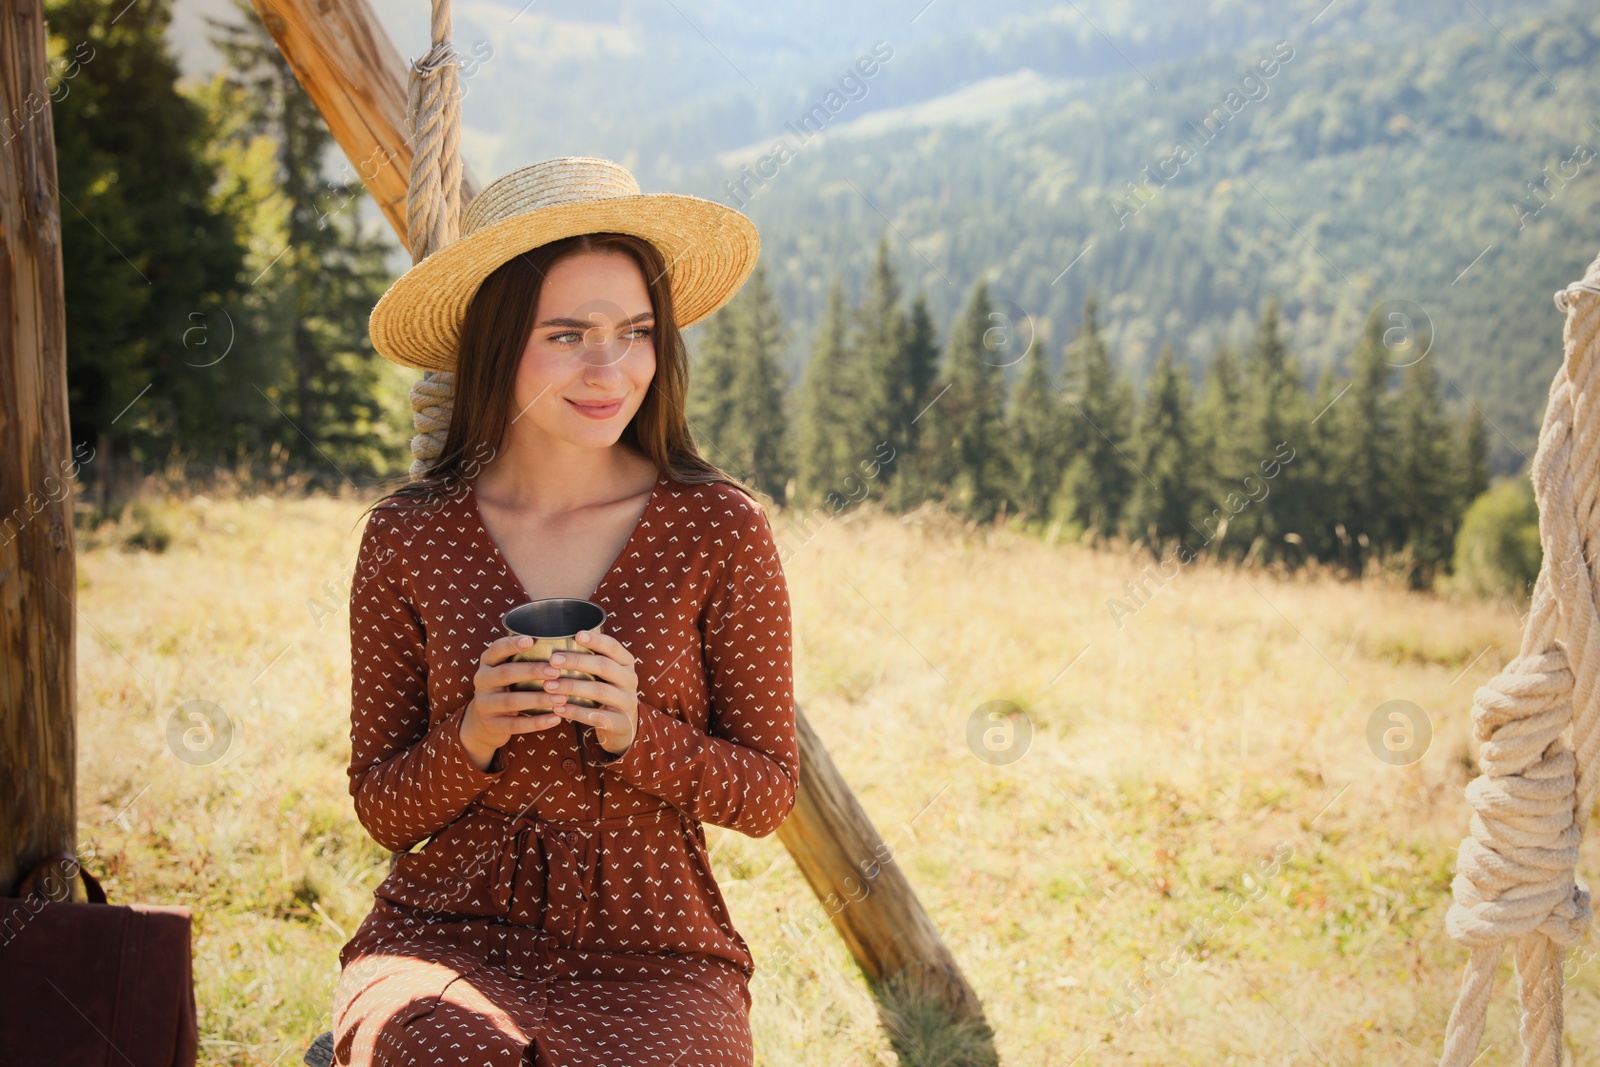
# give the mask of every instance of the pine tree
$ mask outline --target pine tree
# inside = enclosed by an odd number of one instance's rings
[[[747,285],[737,297],[742,313],[737,321],[739,348],[731,392],[729,439],[724,445],[733,449],[736,463],[742,468],[749,483],[780,501],[793,468],[787,450],[787,428],[783,400],[788,385],[780,361],[786,341],[782,312],[768,282],[766,267],[759,264]]]
[[[931,472],[932,456],[925,446],[928,436],[924,431],[931,423],[930,412],[941,401],[935,397],[941,347],[925,293],[919,292],[913,303],[907,322],[904,350],[907,387],[898,421],[899,433],[891,442],[892,451],[887,461],[893,469],[890,479],[889,506],[895,510],[909,510],[934,495],[934,480]]]
[[[692,351],[689,389],[685,405],[687,420],[699,450],[715,463],[739,477],[748,477],[737,458],[738,449],[730,437],[734,405],[735,381],[738,376],[743,340],[748,332],[743,322],[748,306],[737,296],[705,320]]]
[[[1258,323],[1246,366],[1244,424],[1248,466],[1234,497],[1224,499],[1239,535],[1234,548],[1269,559],[1283,555],[1284,538],[1288,533],[1303,538],[1315,514],[1310,502],[1316,488],[1304,466],[1294,462],[1308,446],[1308,400],[1294,359],[1281,335],[1277,298],[1271,298]]]
[[[1070,436],[1068,458],[1056,499],[1057,514],[1076,530],[1096,530],[1100,536],[1108,536],[1119,528],[1135,475],[1128,454],[1132,405],[1131,386],[1115,370],[1098,328],[1096,299],[1091,295],[1085,302],[1080,332],[1068,347],[1066,409]]]
[[[842,427],[845,451],[858,463],[868,460],[869,466],[860,469],[864,484],[851,483],[852,497],[884,498],[895,467],[872,464],[869,457],[899,446],[894,444],[915,412],[907,413],[914,398],[914,382],[911,371],[906,314],[899,304],[899,282],[891,262],[888,237],[881,238],[865,296],[853,315],[849,382],[856,418]]]
[[[1225,343],[1216,349],[1207,368],[1201,396],[1194,412],[1198,459],[1195,475],[1200,491],[1199,516],[1191,524],[1192,539],[1184,540],[1191,550],[1219,553],[1228,537],[1229,513],[1224,503],[1228,495],[1238,490],[1250,464],[1246,456],[1247,443],[1241,431],[1242,406],[1244,402],[1242,376],[1237,355]]]
[[[1163,344],[1134,436],[1134,463],[1141,474],[1133,483],[1128,525],[1131,536],[1146,538],[1150,548],[1158,554],[1165,543],[1189,535],[1199,500],[1199,487],[1194,468],[1194,442],[1188,378],[1175,367],[1171,342]]]
[[[910,413],[909,425],[915,426],[926,407],[934,398],[934,385],[938,376],[939,344],[936,328],[929,310],[925,293],[919,292],[914,302],[909,319],[906,367],[911,387],[905,410]],[[915,446],[914,435],[909,442]]]
[[[1460,515],[1456,493],[1459,471],[1450,454],[1450,443],[1433,363],[1424,357],[1403,369],[1396,404],[1395,514],[1405,547],[1410,548],[1413,564],[1408,576],[1413,587],[1427,588],[1440,567],[1449,560],[1453,549],[1453,537]]]
[[[45,7],[50,47],[60,58],[50,90],[65,285],[69,416],[74,440],[96,450],[84,476],[98,481],[101,505],[115,511],[135,469],[161,463],[174,453],[209,461],[228,458],[239,430],[217,393],[238,394],[228,366],[202,368],[213,356],[197,351],[203,340],[224,352],[230,336],[226,309],[248,282],[243,273],[245,250],[232,220],[209,196],[218,174],[204,154],[211,131],[204,108],[178,91],[179,67],[165,40],[172,0],[157,0],[115,9],[94,0],[54,0]]]
[[[1453,513],[1464,517],[1466,509],[1491,485],[1485,419],[1476,406],[1470,406],[1457,425],[1452,453],[1456,461],[1452,489],[1454,498]],[[1459,520],[1455,526],[1457,532],[1460,526]]]
[[[1340,557],[1353,574],[1363,574],[1368,560],[1403,541],[1392,525],[1397,499],[1397,488],[1393,483],[1393,464],[1397,454],[1389,391],[1392,368],[1385,359],[1381,322],[1371,322],[1353,355],[1353,373],[1347,389],[1321,419],[1332,427],[1331,468],[1327,494],[1334,503],[1335,534],[1340,543]]]
[[[853,473],[849,439],[840,426],[849,422],[849,412],[853,411],[847,326],[850,310],[845,302],[842,281],[836,276],[830,285],[824,315],[804,377],[797,456],[797,500],[809,506],[824,499],[832,510],[840,510],[848,501],[847,481]]]
[[[979,280],[966,307],[953,324],[941,377],[948,389],[930,412],[937,451],[933,471],[949,505],[960,513],[983,523],[994,519],[1006,498],[1006,485],[1010,477],[1005,440],[1005,397],[1001,368],[990,361],[984,342],[990,308],[987,283]]]
[[[1008,412],[1008,428],[1015,477],[1010,496],[1024,517],[1048,517],[1062,476],[1068,443],[1064,406],[1048,365],[1048,343],[1036,334],[1024,359],[1024,369]]]
[[[1342,476],[1336,461],[1337,438],[1335,421],[1329,415],[1342,396],[1347,384],[1338,379],[1333,366],[1324,366],[1313,394],[1311,406],[1316,411],[1307,428],[1307,446],[1294,462],[1303,465],[1302,472],[1318,489],[1311,496],[1311,515],[1302,536],[1301,547],[1307,557],[1330,561],[1340,558],[1341,545],[1336,532],[1343,527],[1339,522],[1339,508],[1334,490]]]
[[[282,252],[253,284],[262,320],[256,328],[282,353],[281,373],[268,381],[248,383],[279,416],[278,445],[305,466],[326,478],[355,469],[389,475],[403,468],[409,429],[407,414],[384,401],[393,370],[375,353],[368,336],[368,317],[391,277],[383,260],[389,247],[382,227],[365,233],[357,213],[366,189],[355,171],[346,166],[343,181],[326,181],[321,164],[333,140],[314,105],[247,0],[232,0],[241,23],[207,19],[215,32],[210,40],[227,62],[226,82],[232,99],[247,105],[236,134],[241,137],[268,136],[277,142],[278,179],[285,207]]]

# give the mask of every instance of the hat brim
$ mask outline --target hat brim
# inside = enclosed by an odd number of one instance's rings
[[[420,370],[453,371],[461,322],[481,282],[509,259],[532,248],[582,233],[621,232],[647,238],[660,252],[666,265],[677,323],[682,329],[707,316],[731,300],[753,271],[761,244],[754,223],[742,213],[716,202],[682,194],[640,194],[545,207],[506,218],[460,238],[413,265],[392,284],[375,305],[368,324],[373,346],[385,359]]]

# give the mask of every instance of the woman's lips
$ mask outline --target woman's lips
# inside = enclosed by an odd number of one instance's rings
[[[620,409],[622,402],[621,398],[616,399],[602,404],[596,403],[582,403],[568,399],[567,400],[577,411],[586,417],[599,420],[608,418],[616,414]]]

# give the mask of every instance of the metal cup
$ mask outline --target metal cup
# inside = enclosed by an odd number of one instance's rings
[[[531,647],[513,654],[511,660],[548,662],[551,653],[558,651],[586,653],[592,651],[577,643],[574,635],[581,630],[600,632],[606,616],[604,609],[590,601],[574,598],[547,598],[521,604],[504,614],[503,625],[508,636],[527,635],[535,639]],[[568,693],[566,703],[590,708],[600,706],[599,701]],[[511,689],[521,691],[544,691],[544,680],[513,683]],[[559,671],[560,676],[594,679],[594,674],[563,667]],[[541,714],[545,712],[524,712],[524,714]]]

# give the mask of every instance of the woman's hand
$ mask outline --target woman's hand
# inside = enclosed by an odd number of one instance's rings
[[[575,639],[595,652],[552,652],[544,683],[547,691],[590,698],[600,703],[601,707],[594,708],[556,703],[553,707],[555,715],[594,726],[598,743],[609,753],[620,755],[630,747],[636,732],[638,713],[638,678],[635,668],[638,661],[627,648],[608,634],[580,630]],[[594,676],[594,680],[568,677],[555,677],[560,668],[579,670]]]
[[[543,679],[546,665],[543,661],[511,661],[509,657],[533,645],[532,637],[516,635],[500,638],[489,645],[481,656],[480,666],[473,679],[475,694],[467,708],[460,727],[460,739],[470,759],[479,770],[487,770],[497,750],[506,744],[513,735],[548,729],[563,722],[563,717],[547,710],[543,714],[524,715],[524,711],[550,708],[554,704],[565,702],[565,696],[541,691],[516,691],[508,689],[511,684]]]

